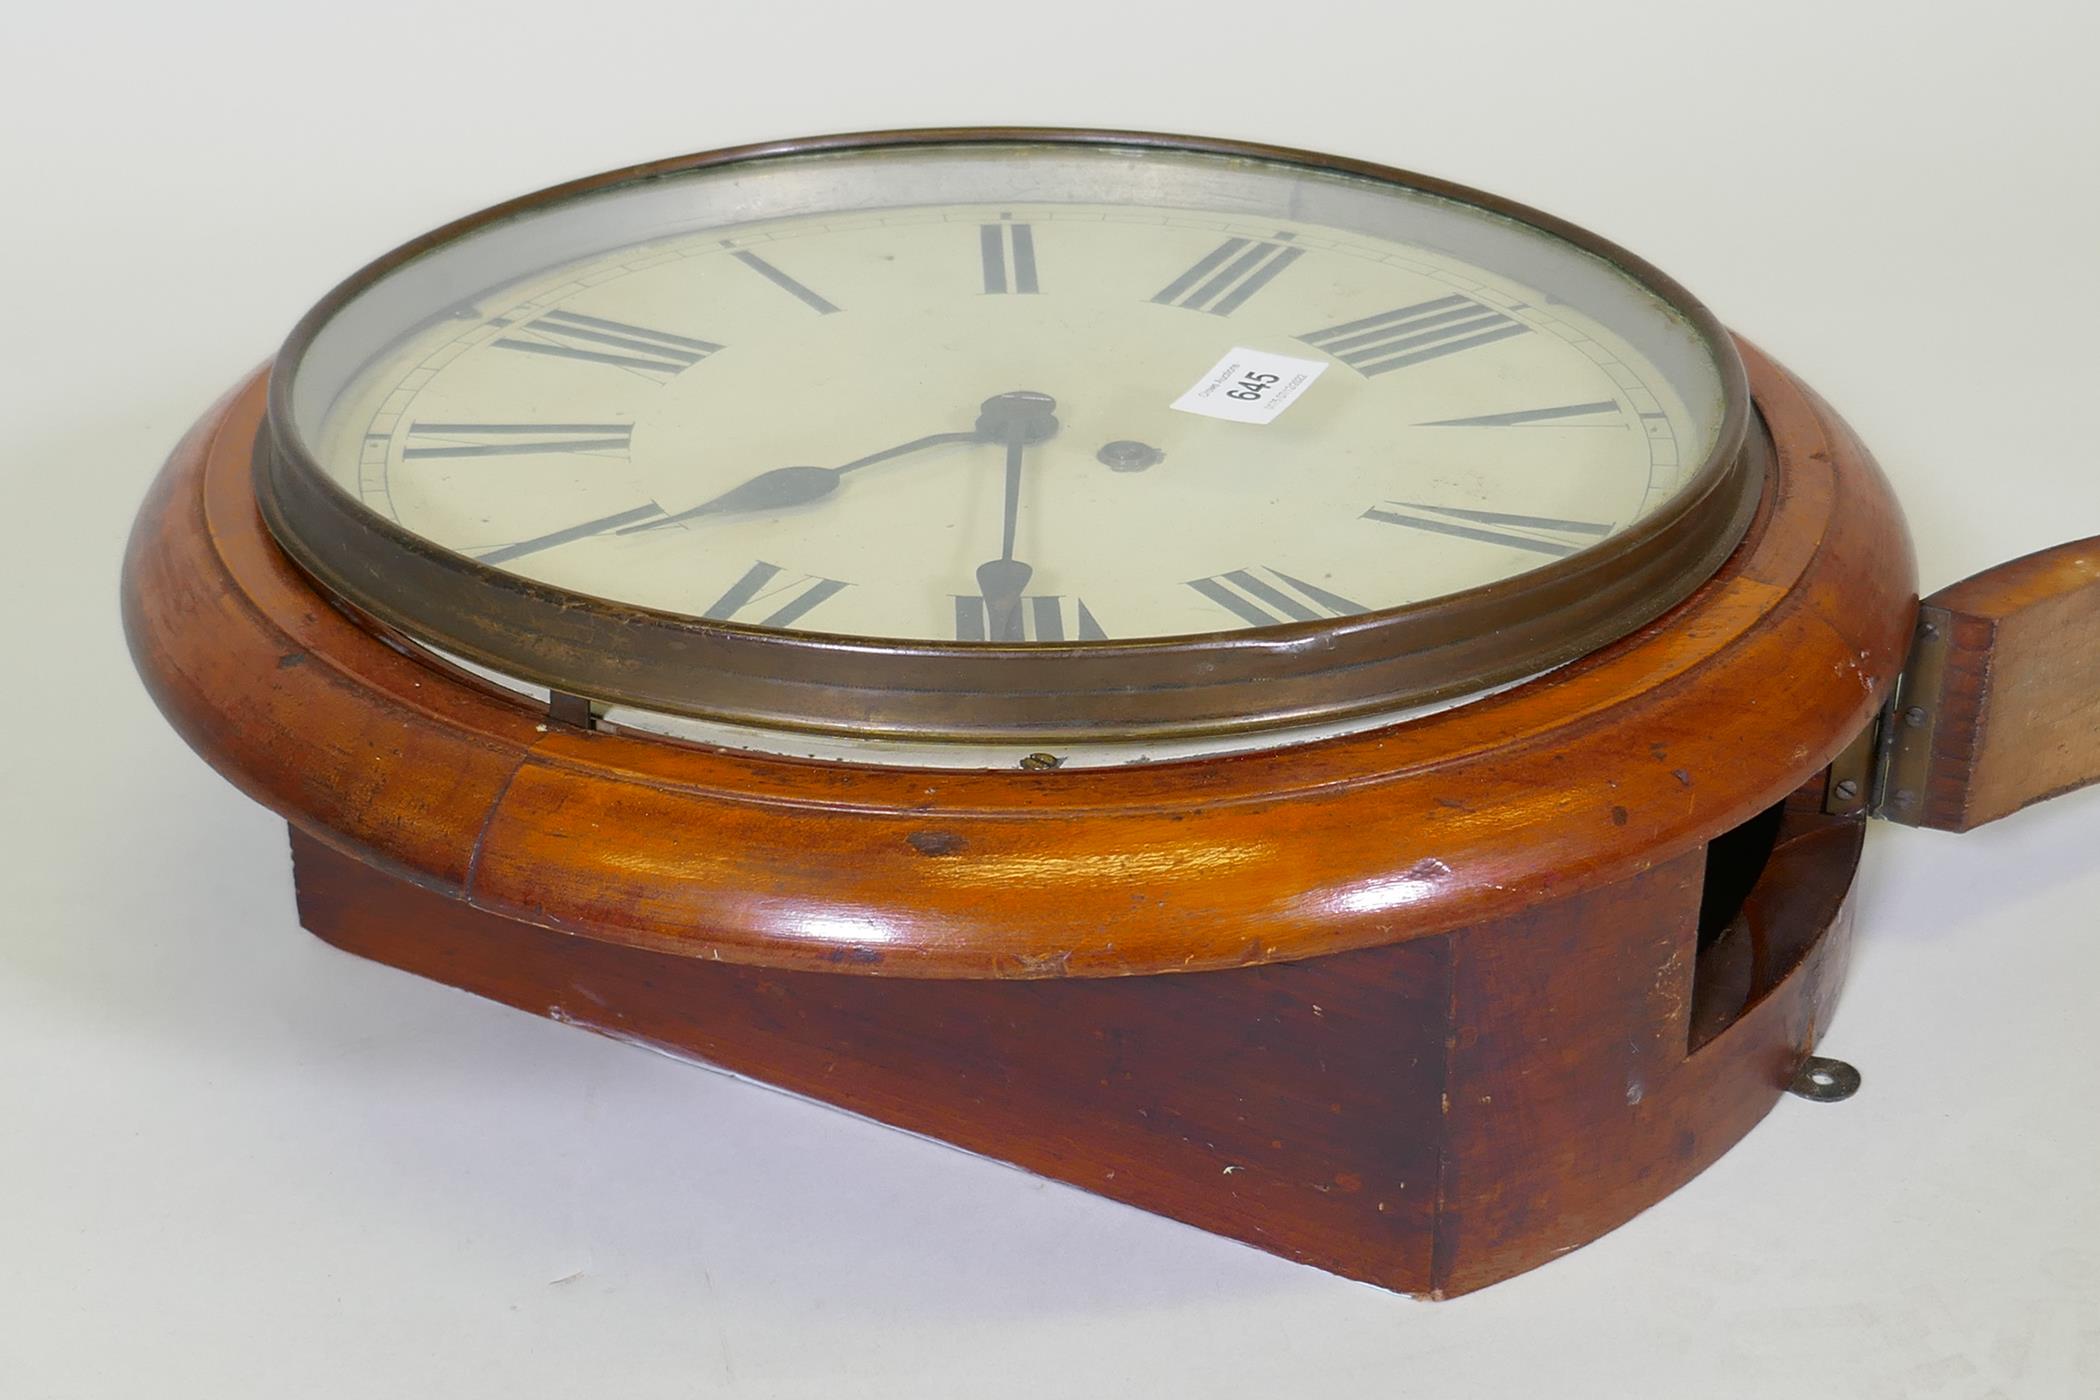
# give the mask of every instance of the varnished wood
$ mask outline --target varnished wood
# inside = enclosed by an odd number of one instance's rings
[[[1777,455],[1772,484],[1752,534],[1708,586],[1643,631],[1531,684],[1415,722],[1288,749],[1121,768],[1014,772],[937,772],[796,761],[545,723],[544,713],[401,653],[335,608],[280,554],[260,523],[249,484],[262,381],[241,388],[177,452],[140,516],[126,560],[125,620],[141,675],[183,736],[233,781],[335,850],[480,909],[609,943],[762,966],[909,977],[1048,978],[1224,969],[1384,946],[1517,916],[1544,900],[1615,885],[1684,856],[1783,797],[1836,754],[1883,704],[1912,630],[1914,563],[1885,481],[1840,421],[1781,370],[1746,347],[1754,392]]]
[[[1913,684],[1907,683],[1892,716],[1891,758],[1881,814],[1905,823],[1961,831],[1989,822],[2044,799],[2100,780],[2100,536],[2057,546],[1990,569],[1934,594],[1921,611]]]
[[[388,876],[293,830],[301,921],[338,947],[604,1034],[697,1058],[1340,1274],[1435,1298],[1467,1292],[1543,1263],[1610,1230],[1690,1179],[1748,1130],[1776,1101],[1825,1021],[1843,969],[1859,820],[1801,817],[1832,839],[1784,841],[1737,922],[1795,950],[1742,1004],[1709,1007],[1709,1038],[1691,1047],[1701,856],[1693,852],[1607,887],[1553,899],[1506,919],[1412,941],[1283,963],[1184,975],[1043,980],[850,977],[701,960],[566,936]]]
[[[1453,934],[1453,1040],[1443,1149],[1447,1165],[1434,1292],[1464,1293],[1545,1263],[1617,1226],[1690,1180],[1764,1117],[1819,1037],[1842,985],[1853,930],[1850,891],[1861,842],[1861,819],[1799,818],[1738,916],[1742,942],[1768,939],[1787,954],[1739,1003],[1700,1003],[1691,914],[1698,904],[1699,862],[1687,857],[1644,876],[1643,899],[1606,911],[1547,905],[1523,919]],[[1693,1021],[1707,1017],[1706,1037],[1692,1044]]]
[[[302,920],[337,945],[545,1014],[710,1061],[1352,1277],[1439,1297],[1531,1268],[1627,1219],[1708,1164],[1767,1111],[1817,1037],[1841,971],[1860,818],[1823,816],[1821,768],[1882,708],[1912,626],[1911,555],[1883,480],[1837,418],[1769,362],[1747,351],[1777,467],[1750,537],[1709,585],[1651,627],[1544,679],[1430,719],[1290,749],[1111,770],[936,772],[792,761],[575,726],[389,641],[321,596],[274,548],[247,493],[260,383],[244,386],[179,449],[140,517],[127,560],[125,618],[141,673],[176,726],[214,765],[292,821]],[[1789,807],[1740,907],[1701,915],[1712,842],[1785,798]]]

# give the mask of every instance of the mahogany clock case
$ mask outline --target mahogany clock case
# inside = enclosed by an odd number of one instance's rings
[[[951,770],[819,762],[690,744],[593,722],[589,708],[537,705],[440,661],[319,587],[278,548],[257,509],[266,380],[241,384],[179,446],[141,509],[125,561],[123,616],[140,675],[175,728],[221,773],[290,822],[301,922],[331,943],[535,1012],[705,1060],[1341,1274],[1432,1297],[1466,1292],[1540,1264],[1605,1232],[1681,1185],[1748,1131],[1794,1079],[1827,1022],[1845,967],[1851,881],[1868,815],[1963,827],[2100,776],[2100,540],[2045,551],[1917,603],[1912,552],[1887,483],[1854,436],[1810,390],[1745,345],[1763,490],[1741,544],[1693,594],[1638,630],[1545,676],[1445,712],[1315,742],[1136,766]]]
[[[127,563],[125,614],[140,670],[177,729],[225,774],[292,822],[302,921],[337,944],[545,1014],[700,1057],[1328,1269],[1423,1295],[1456,1294],[1535,1265],[1620,1223],[1707,1164],[1769,1108],[1817,1037],[1842,973],[1848,888],[1863,814],[1826,814],[1816,776],[1879,711],[1911,639],[1911,557],[1883,479],[1848,435],[1803,389],[1751,351],[1753,379],[1775,453],[1771,486],[1748,541],[1718,576],[1664,620],[1551,678],[1409,725],[1275,752],[1122,769],[930,773],[772,759],[557,723],[505,691],[442,672],[331,605],[270,541],[249,489],[261,380],[216,408],[176,454],[142,512]],[[1701,918],[1701,893],[1721,840],[1763,815],[1769,834],[1740,907]]]

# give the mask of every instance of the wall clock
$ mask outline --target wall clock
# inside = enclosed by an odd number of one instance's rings
[[[1841,980],[1862,826],[1869,816],[1963,830],[2100,775],[2100,539],[2008,563],[1917,603],[1910,547],[1885,478],[1832,410],[1658,271],[1585,231],[1481,193],[1351,160],[1227,142],[1123,133],[996,130],[868,134],[710,153],[590,178],[486,211],[401,248],[338,287],[180,445],[141,511],[126,561],[124,613],[138,667],[170,721],[223,773],[289,820],[301,922],[338,946],[540,1013],[721,1065],[1343,1274],[1434,1297],[1476,1289],[1586,1243],[1679,1186],[1750,1129],[1783,1091],[1840,1098],[1855,1077],[1812,1052]]]

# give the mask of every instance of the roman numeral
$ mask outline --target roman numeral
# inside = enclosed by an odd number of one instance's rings
[[[1027,223],[1002,222],[983,224],[980,229],[980,245],[984,291],[988,294],[1033,294],[1039,291],[1032,229]]]
[[[778,628],[790,627],[811,610],[848,586],[845,582],[808,575],[787,573],[772,563],[761,561],[754,563],[722,596],[701,613],[702,618],[719,621],[756,621],[759,626]]]
[[[955,637],[958,641],[1038,642],[1087,641],[1107,640],[1105,633],[1082,599],[1071,597],[1068,623],[1067,599],[1060,595],[1026,595],[1020,599],[1022,606],[1013,611],[1002,636],[990,636],[990,610],[986,599],[979,595],[954,595]]]
[[[718,344],[555,308],[512,328],[512,332],[491,342],[498,347],[529,353],[598,363],[637,373],[662,383],[724,347]],[[496,325],[509,327],[512,323],[498,321]]]
[[[1385,507],[1368,509],[1361,517],[1429,533],[1501,545],[1555,557],[1569,556],[1613,531],[1610,524],[1469,509],[1439,507],[1391,501]]]
[[[1254,569],[1242,569],[1207,578],[1188,581],[1187,585],[1205,598],[1236,615],[1250,626],[1267,626],[1290,621],[1313,621],[1325,617],[1340,617],[1372,611],[1367,606],[1265,565],[1258,574]]]
[[[1302,335],[1297,338],[1324,351],[1367,377],[1423,362],[1525,333],[1530,328],[1494,309],[1456,293]]]
[[[1590,402],[1424,422],[1416,426],[1520,427],[1542,424],[1580,426],[1618,426],[1597,421],[1600,415],[1619,415],[1620,405],[1614,400]]]
[[[749,251],[732,249],[732,254],[736,259],[782,290],[793,296],[821,314],[831,314],[837,312],[839,308],[771,263]]]
[[[632,431],[632,424],[516,424],[411,422],[400,454],[404,460],[427,458],[461,458],[559,453],[597,455],[625,459]]]
[[[1175,305],[1220,316],[1229,315],[1275,277],[1305,250],[1289,245],[1279,236],[1278,240],[1257,240],[1241,237],[1228,238],[1150,299],[1157,304]]]

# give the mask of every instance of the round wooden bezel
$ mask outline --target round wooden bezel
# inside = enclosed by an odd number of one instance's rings
[[[1448,712],[1296,747],[1117,768],[995,772],[906,769],[796,760],[550,723],[544,711],[398,650],[333,604],[278,548],[259,518],[251,478],[265,391],[261,373],[228,395],[177,448],[140,513],[125,562],[124,619],[141,676],[182,736],[242,789],[336,851],[483,910],[615,944],[773,967],[950,979],[1103,976],[1227,968],[1377,946],[1467,925],[1618,880],[1686,852],[1782,798],[1842,749],[1882,706],[1908,646],[1916,603],[1914,558],[1888,486],[1855,436],[1811,392],[1749,346],[1742,348],[1774,461],[1761,509],[1743,543],[1707,585],[1644,629],[1551,674]]]

